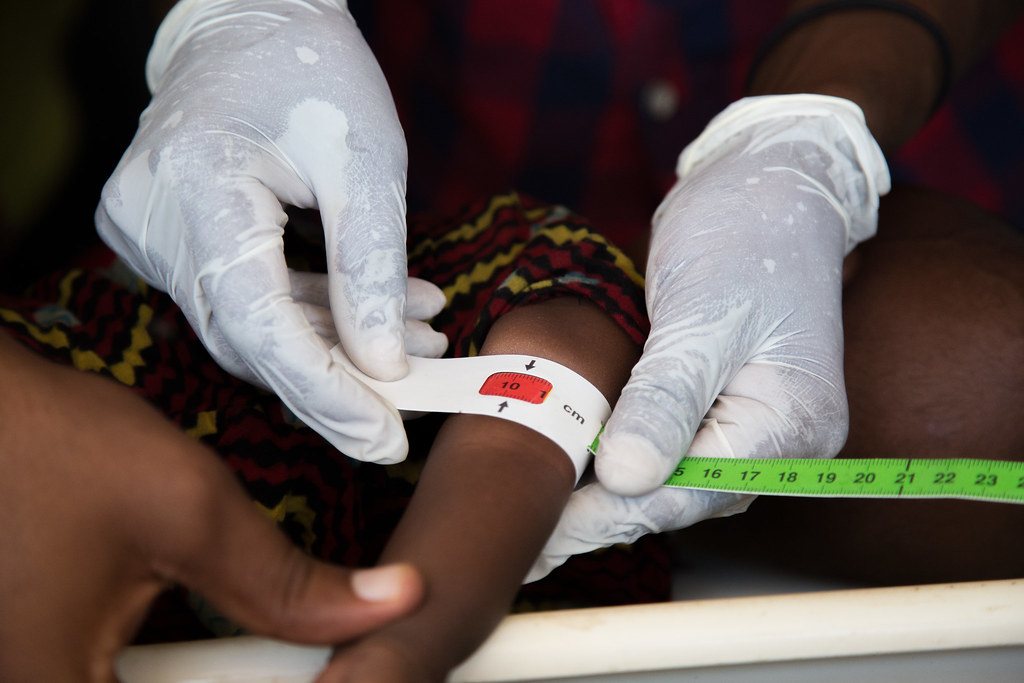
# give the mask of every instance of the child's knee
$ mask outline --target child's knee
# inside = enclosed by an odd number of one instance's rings
[[[860,250],[858,266],[845,291],[844,318],[847,333],[846,367],[851,409],[851,435],[843,454],[847,457],[980,457],[1018,460],[1024,450],[1024,425],[1019,418],[1020,397],[1024,394],[1024,236],[1014,233],[998,219],[961,200],[922,190],[896,191],[882,207],[879,236]]]

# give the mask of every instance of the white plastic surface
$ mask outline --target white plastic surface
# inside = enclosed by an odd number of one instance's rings
[[[1024,656],[1024,580],[833,591],[548,612],[509,616],[475,655],[452,674],[452,682],[555,681],[782,680],[821,680],[828,670],[829,680],[893,679],[885,672],[933,670],[952,674],[973,671],[972,680],[1020,680]],[[122,683],[310,682],[329,654],[329,649],[292,646],[257,638],[243,637],[226,640],[129,648],[117,663]],[[958,680],[945,677],[927,676],[926,680]]]

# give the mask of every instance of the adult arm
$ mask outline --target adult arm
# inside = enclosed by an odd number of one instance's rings
[[[107,379],[45,361],[0,332],[0,470],[0,495],[5,511],[0,554],[0,679],[11,682],[60,681],[107,682],[113,680],[113,658],[131,639],[155,597],[172,584],[183,584],[205,595],[227,615],[257,632],[308,643],[344,642],[410,610],[423,594],[419,575],[407,565],[362,573],[316,562],[294,547],[253,504],[215,454],[184,433],[131,391]]]
[[[965,2],[954,0],[916,0],[902,4],[919,9],[941,31],[948,45],[949,74],[939,44],[920,24],[898,13],[868,7],[823,13],[786,33],[757,66],[750,79],[750,95],[815,93],[846,98],[856,103],[864,113],[868,127],[886,155],[896,150],[926,124],[942,94],[944,79],[956,80],[988,49],[1024,8],[1022,0]],[[790,16],[832,3],[806,0],[792,3]]]

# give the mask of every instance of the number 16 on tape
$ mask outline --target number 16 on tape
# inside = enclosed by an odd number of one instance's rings
[[[667,486],[788,496],[890,498],[954,498],[1003,502],[1024,503],[1024,462],[969,459],[740,459],[685,457],[667,482]]]

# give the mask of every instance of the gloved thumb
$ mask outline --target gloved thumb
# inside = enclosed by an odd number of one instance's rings
[[[683,340],[673,350],[673,355],[642,357],[621,396],[601,440],[594,465],[600,482],[613,493],[629,496],[643,495],[663,484],[683,456],[742,458],[833,458],[845,441],[849,418],[842,373],[824,363],[816,363],[814,372],[776,362],[749,362],[741,367],[721,389],[713,388],[710,376],[687,369],[700,365],[694,361],[698,348]],[[713,400],[702,397],[711,388]]]
[[[405,245],[404,202],[393,196],[377,196],[364,207],[337,212],[329,210],[323,212],[327,239],[328,269],[330,307],[341,344],[347,354],[363,372],[385,381],[399,379],[408,373],[405,343],[406,305],[408,269]]]
[[[392,104],[382,101],[369,109],[380,114],[370,121],[362,109],[346,113],[325,102],[305,102],[293,112],[289,132],[282,141],[283,148],[303,151],[303,162],[298,174],[308,179],[323,221],[327,261],[329,306],[342,347],[360,370],[380,380],[396,380],[408,373],[404,341],[408,276],[405,195],[407,157],[404,140]]]
[[[595,469],[599,481],[612,493],[625,496],[639,496],[654,490],[665,482],[686,451],[709,404],[718,388],[710,385],[715,380],[697,363],[690,363],[688,359],[699,354],[699,340],[682,339],[667,354],[649,344],[622,392],[601,438],[595,460]],[[651,338],[655,339],[656,329]]]

